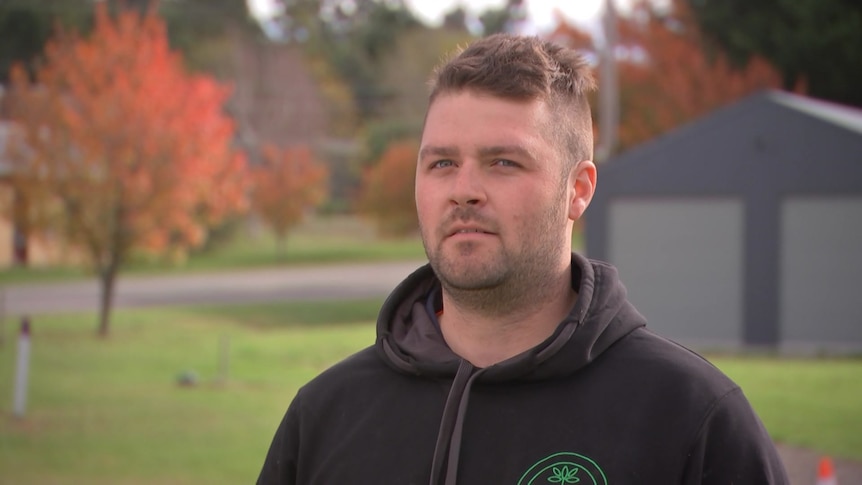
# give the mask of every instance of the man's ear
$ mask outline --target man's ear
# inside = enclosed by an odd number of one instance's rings
[[[572,197],[569,208],[569,218],[574,221],[579,219],[586,210],[592,199],[596,186],[597,170],[595,164],[589,160],[585,160],[577,163],[572,172],[570,182],[573,186],[573,190]]]

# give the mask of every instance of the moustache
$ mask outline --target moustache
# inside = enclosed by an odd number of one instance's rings
[[[476,209],[470,206],[464,207],[458,206],[453,209],[445,218],[441,226],[443,228],[448,228],[457,223],[469,223],[477,225],[491,232],[498,232],[494,221],[483,215]]]

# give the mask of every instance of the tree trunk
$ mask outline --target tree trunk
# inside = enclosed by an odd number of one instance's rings
[[[115,279],[117,272],[117,266],[113,264],[104,268],[99,272],[100,284],[100,299],[99,324],[97,333],[99,337],[107,337],[109,333],[110,321],[110,316],[112,308],[115,283]]]
[[[12,221],[12,244],[13,248],[12,257],[12,262],[13,266],[27,267],[29,264],[28,249],[29,225],[28,213],[29,211],[27,201],[19,189],[15,189],[13,180]]]
[[[287,239],[286,234],[280,233],[276,235],[276,243],[277,259],[280,261],[284,261],[286,258],[286,249]]]

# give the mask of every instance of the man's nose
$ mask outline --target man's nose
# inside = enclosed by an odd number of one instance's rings
[[[452,203],[456,205],[476,205],[486,201],[486,195],[482,178],[480,168],[471,163],[464,163],[458,169],[454,178],[451,196]]]

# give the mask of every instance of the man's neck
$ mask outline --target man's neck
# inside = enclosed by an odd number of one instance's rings
[[[543,294],[523,295],[518,306],[491,315],[486,311],[469,307],[459,303],[458,299],[443,290],[443,305],[444,311],[439,318],[441,330],[447,343],[454,352],[478,367],[487,367],[517,355],[539,344],[551,335],[565,316],[570,312],[577,298],[577,293],[572,289],[570,269],[556,278],[555,284],[546,285]]]

